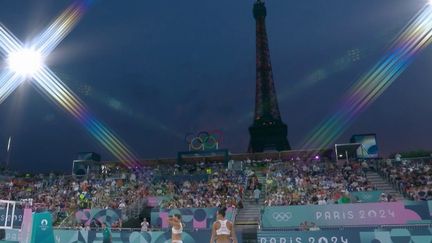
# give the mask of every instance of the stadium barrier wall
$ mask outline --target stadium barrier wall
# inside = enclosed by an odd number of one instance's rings
[[[257,235],[258,239],[258,243],[356,243],[403,243],[407,242],[416,243],[424,243],[432,241],[432,228],[429,226],[401,226],[397,227],[378,228],[367,227],[325,230],[311,231],[291,231],[283,230],[273,231],[269,230],[265,231],[259,231]],[[171,235],[171,231],[156,231],[150,232],[128,231],[113,231],[112,234],[113,243],[164,243],[170,240]],[[78,242],[83,243],[98,242],[102,242],[102,231],[68,230],[60,230],[56,229],[54,232],[55,241],[65,243],[74,243]],[[183,235],[183,243],[194,243],[209,242],[211,231],[210,229],[202,230],[186,231]],[[18,229],[6,230],[6,236],[5,240],[8,242],[18,242]],[[237,232],[238,242],[243,242],[241,232]]]
[[[105,222],[111,224],[122,218],[121,217],[121,210],[117,209],[106,209],[95,208],[91,209],[85,209],[79,210],[75,212],[75,218],[77,223],[82,224],[89,225],[92,221]],[[20,228],[22,225],[24,217],[24,209],[20,208],[15,209],[14,224],[14,228]],[[5,219],[10,223],[11,219],[10,211],[8,217],[6,217],[6,209],[0,209],[0,225],[5,225]]]
[[[218,208],[193,208],[171,209],[158,209],[154,208],[156,209],[152,209],[150,222],[152,227],[160,228],[164,229],[169,228],[169,223],[168,221],[169,215],[180,214],[182,215],[182,221],[185,225],[186,228],[193,229],[209,229],[212,225],[216,218],[216,215]],[[233,221],[234,217],[234,208],[228,208],[226,212],[226,219]]]
[[[262,229],[275,228],[292,228],[299,227],[302,222],[314,223],[319,226],[340,226],[385,225],[400,225],[416,223],[425,224],[431,223],[432,207],[432,201],[400,201],[402,202],[376,203],[340,204],[324,205],[284,206],[272,207],[264,207],[261,216]]]
[[[141,232],[137,231],[133,232],[123,231],[112,231],[112,243],[161,243],[170,242],[171,236],[171,231],[161,231]],[[82,243],[101,242],[103,241],[102,231],[89,231],[67,230],[55,230],[54,233],[56,242],[67,243],[74,243],[78,242]],[[209,242],[211,235],[211,230],[207,229],[206,230],[202,230],[184,231],[182,235],[182,239],[184,243],[198,243]],[[241,233],[236,234],[238,238],[238,242],[242,242],[242,237]]]
[[[428,243],[432,242],[432,228],[429,226],[424,226],[420,227],[401,227],[379,228],[351,228],[339,230],[334,229],[332,230],[304,231],[258,231],[258,243],[408,243],[406,242],[415,243]]]

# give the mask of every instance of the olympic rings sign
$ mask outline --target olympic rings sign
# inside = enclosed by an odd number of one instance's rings
[[[284,221],[289,221],[292,217],[292,213],[290,212],[274,212],[272,215],[273,219],[274,219],[279,222]]]
[[[219,143],[221,142],[222,138],[222,132],[218,130],[214,130],[216,131],[209,131],[211,132],[203,131],[199,132],[198,134],[190,133],[186,134],[185,139],[189,146],[189,149],[197,151],[197,150],[201,150],[218,149]]]

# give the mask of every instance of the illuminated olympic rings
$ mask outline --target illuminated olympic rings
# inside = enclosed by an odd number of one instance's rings
[[[222,138],[222,132],[218,130],[213,130],[215,131],[206,132],[208,131],[202,131],[197,134],[191,133],[186,134],[185,139],[185,140],[188,144],[191,150],[201,150],[216,149],[218,148],[218,144],[221,142]]]

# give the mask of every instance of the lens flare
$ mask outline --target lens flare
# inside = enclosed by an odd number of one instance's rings
[[[89,7],[88,1],[84,1],[80,0],[73,3],[52,23],[37,37],[33,40],[33,45],[39,52],[48,54],[52,52],[60,43],[73,29],[85,14]]]
[[[428,4],[423,8],[419,12],[405,27],[392,44],[388,54],[375,65],[370,71],[354,84],[344,96],[338,110],[319,124],[307,137],[303,143],[302,148],[325,148],[330,146],[337,138],[341,136],[357,116],[367,109],[372,103],[384,93],[389,86],[393,83],[415,58],[417,54],[423,50],[431,43],[432,37],[432,6]]]
[[[82,124],[97,140],[122,162],[129,168],[134,168],[138,166],[137,162],[138,160],[126,145],[111,131],[94,117],[80,99],[70,90],[62,82],[53,72],[46,68],[45,67],[42,71],[37,73],[34,77],[37,82],[33,83],[56,104],[68,112]]]
[[[8,57],[8,61],[9,69],[0,74],[0,104],[29,76],[36,81],[31,83],[38,88],[60,107],[69,113],[76,119],[109,151],[122,163],[129,168],[140,168],[137,157],[134,154],[116,135],[93,116],[83,102],[50,70],[43,63],[44,58],[48,56],[70,32],[82,17],[88,8],[91,1],[87,0],[77,0],[67,9],[44,31],[31,43],[32,49],[25,49],[20,41],[9,31],[4,26],[0,25],[0,51]]]
[[[33,76],[36,72],[40,70],[43,64],[43,58],[41,53],[35,50],[29,49],[24,49],[19,51],[15,52],[9,54],[7,61],[9,69],[10,69],[14,72],[24,76]]]
[[[4,72],[0,74],[0,104],[20,85],[25,80],[23,76],[19,74],[10,72],[8,71],[9,72]]]
[[[21,50],[22,48],[22,44],[6,27],[1,24],[0,25],[0,52],[6,55],[10,53],[17,52]]]

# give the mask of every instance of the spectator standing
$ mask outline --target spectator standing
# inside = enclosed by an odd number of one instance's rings
[[[256,204],[259,204],[259,200],[261,192],[259,188],[257,186],[253,192],[254,197]]]
[[[142,223],[141,224],[141,232],[147,232],[149,227],[149,222],[145,219],[147,218],[144,218]]]
[[[361,163],[362,169],[365,175],[367,174],[369,167],[368,163],[365,161],[364,161]]]

